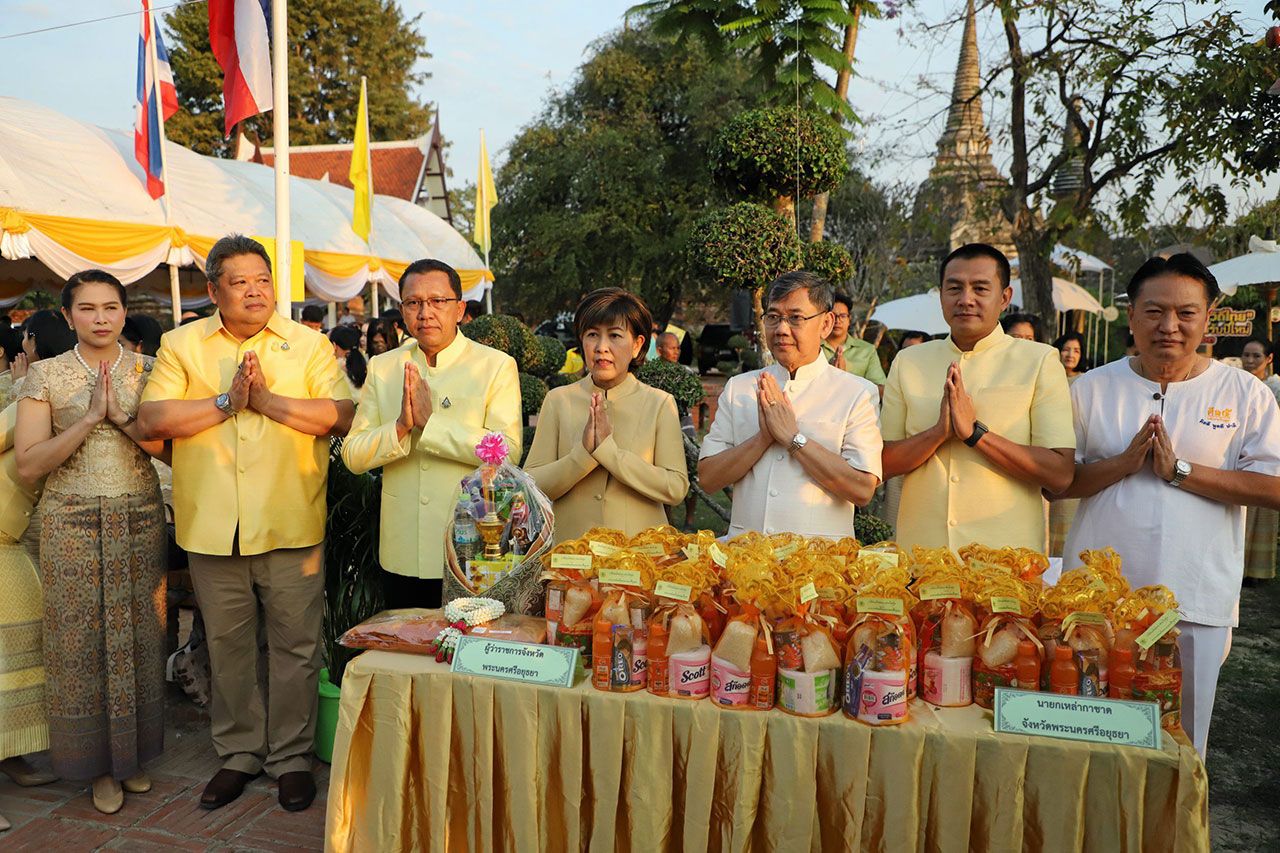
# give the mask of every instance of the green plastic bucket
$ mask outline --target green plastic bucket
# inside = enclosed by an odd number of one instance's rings
[[[330,682],[328,669],[322,667],[318,687],[319,696],[314,744],[315,755],[326,763],[331,763],[338,720],[341,693],[339,688]]]

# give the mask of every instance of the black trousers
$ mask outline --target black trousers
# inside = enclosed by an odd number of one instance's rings
[[[384,601],[386,609],[413,608],[440,608],[442,604],[442,579],[423,579],[401,575],[383,570]]]

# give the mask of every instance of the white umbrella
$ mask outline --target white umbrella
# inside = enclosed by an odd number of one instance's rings
[[[882,323],[887,329],[914,330],[922,331],[931,335],[948,333],[950,329],[942,313],[937,287],[927,292],[894,300],[878,305],[869,319]]]
[[[869,319],[882,323],[888,329],[917,330],[932,334],[944,334],[950,331],[942,312],[937,287],[925,293],[898,299],[878,305]],[[1058,311],[1079,310],[1091,313],[1101,313],[1103,309],[1095,297],[1083,288],[1069,281],[1054,277],[1053,282],[1053,296],[1055,307]],[[1020,279],[1014,279],[1011,283],[1014,293],[1011,301],[1015,304],[1023,305]]]
[[[1264,240],[1252,235],[1248,243],[1249,253],[1209,266],[1209,270],[1217,278],[1221,291],[1228,296],[1234,295],[1239,286],[1280,283],[1280,247],[1275,240]]]

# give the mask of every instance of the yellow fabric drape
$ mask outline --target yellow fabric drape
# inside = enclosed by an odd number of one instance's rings
[[[781,713],[723,712],[707,701],[693,702],[597,692],[585,683],[567,690],[453,675],[429,657],[368,651],[346,668],[328,800],[326,850],[630,850],[927,851],[1009,850],[1060,851],[1132,849],[1197,852],[1208,849],[1207,776],[1196,752],[1166,735],[1161,751],[992,733],[989,712],[974,707],[936,711],[917,701],[907,724],[875,730],[841,716],[805,720]]]
[[[34,228],[64,248],[92,263],[112,265],[154,249],[166,241],[177,247],[188,246],[198,257],[205,257],[219,237],[188,234],[178,227],[105,221],[40,214],[0,207],[0,231],[19,234]],[[344,253],[314,251],[306,249],[306,263],[331,276],[348,279],[367,266],[372,270],[383,268],[396,280],[410,262]],[[483,280],[493,280],[492,272],[484,269],[458,269],[464,289],[469,289]]]
[[[0,211],[0,220],[5,231],[21,234],[29,228],[34,228],[64,248],[90,261],[103,264],[114,264],[154,249],[162,243],[171,239],[175,229],[169,226],[125,223],[46,215],[6,209]]]

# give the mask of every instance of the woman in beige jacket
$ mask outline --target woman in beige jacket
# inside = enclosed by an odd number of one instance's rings
[[[577,538],[594,526],[618,529],[629,535],[667,522],[663,506],[680,503],[689,489],[681,429],[672,395],[639,382],[631,372],[642,363],[652,328],[651,314],[640,298],[620,288],[603,288],[586,295],[577,308],[574,327],[589,374],[577,383],[552,390],[543,403],[525,469],[554,504],[556,542]]]

